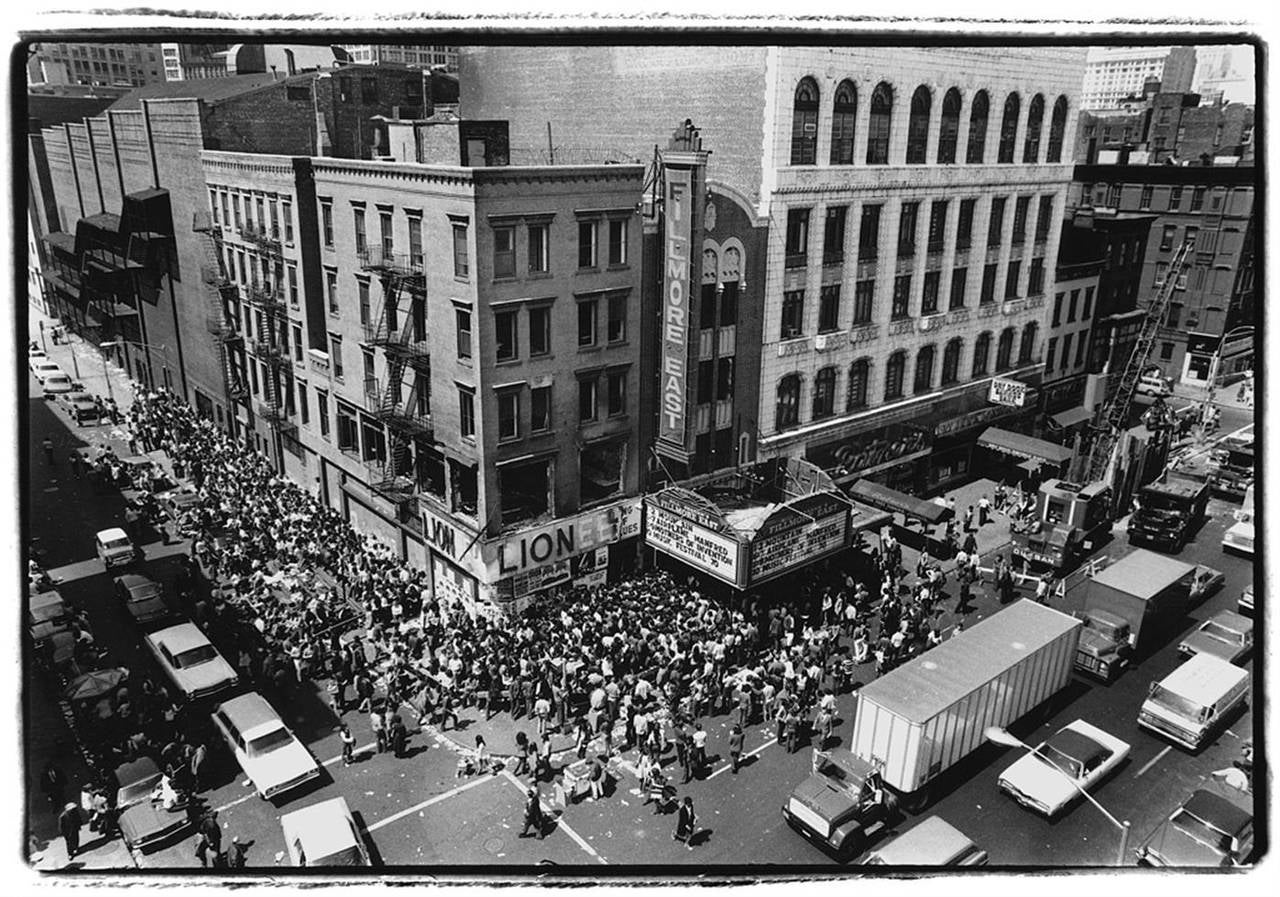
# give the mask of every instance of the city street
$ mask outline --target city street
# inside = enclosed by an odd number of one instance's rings
[[[810,752],[807,746],[790,755],[775,741],[772,727],[750,726],[744,747],[749,761],[734,775],[725,760],[729,714],[707,719],[711,773],[679,791],[694,798],[700,833],[692,850],[672,840],[674,813],[656,815],[640,794],[634,773],[635,751],[626,754],[622,779],[602,801],[571,804],[543,840],[521,837],[524,782],[507,773],[458,779],[455,740],[469,746],[467,731],[413,733],[406,759],[375,753],[364,714],[345,714],[362,749],[353,765],[343,767],[335,719],[318,687],[312,686],[278,709],[328,773],[316,785],[277,804],[257,799],[225,749],[215,746],[213,787],[202,796],[216,810],[226,843],[233,834],[251,843],[246,862],[251,869],[287,865],[280,814],[338,795],[347,798],[376,863],[399,867],[535,865],[544,861],[562,866],[648,865],[829,866],[833,861],[789,829],[778,812],[793,787],[809,773]],[[1216,567],[1226,574],[1225,587],[1191,612],[1175,636],[1109,687],[1076,678],[1045,714],[1034,714],[1012,729],[1032,744],[1076,717],[1096,723],[1133,746],[1128,761],[1095,794],[1114,816],[1132,823],[1132,847],[1212,771],[1229,765],[1252,732],[1252,706],[1214,745],[1194,756],[1137,729],[1137,710],[1150,682],[1177,666],[1177,638],[1219,609],[1231,608],[1253,575],[1249,561],[1222,553],[1220,540],[1233,506],[1214,499],[1209,520],[1180,559]],[[86,608],[99,642],[109,649],[112,664],[148,670],[139,633],[111,595],[111,580],[93,554],[93,532],[121,522],[124,501],[116,490],[93,494],[84,481],[70,477],[66,453],[108,439],[121,451],[123,433],[107,425],[77,429],[53,403],[36,397],[29,401],[29,524],[67,601]],[[1027,812],[999,793],[994,780],[1018,753],[988,745],[948,776],[941,796],[923,815],[906,818],[894,831],[905,831],[926,815],[939,814],[968,834],[999,865],[1106,865],[1114,862],[1118,831],[1092,807],[1080,801],[1052,823]],[[48,755],[63,761],[74,783],[75,769],[65,727],[58,738],[37,721],[61,723],[54,696],[37,679],[26,692],[28,719],[37,722],[27,745],[32,776]],[[34,836],[43,845],[48,869],[59,867],[52,817],[33,784],[27,789]],[[171,584],[183,544],[164,546],[155,534],[144,542],[147,575]],[[196,866],[191,837],[135,861],[146,869]],[[96,846],[80,859],[86,867],[107,868],[128,860],[118,841]],[[983,588],[966,620],[969,624],[998,609],[990,588]],[[847,741],[854,697],[843,695],[836,733]],[[1114,559],[1130,550],[1123,534],[1097,552]],[[1079,607],[1083,589],[1074,587],[1060,604],[1068,612]],[[54,465],[47,462],[39,445],[47,435],[57,446]],[[551,788],[544,782],[540,795],[550,810]],[[406,708],[402,714],[413,732],[414,716]],[[508,752],[511,746],[492,744],[495,753]]]

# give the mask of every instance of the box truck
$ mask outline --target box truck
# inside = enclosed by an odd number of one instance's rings
[[[1191,657],[1162,680],[1150,684],[1148,697],[1142,705],[1138,719],[1139,725],[1193,751],[1203,747],[1220,726],[1224,726],[1232,712],[1248,699],[1249,671],[1211,655],[1202,652]]]
[[[1062,689],[1070,679],[1081,623],[1075,617],[1024,599],[865,686],[858,694],[850,753],[879,770],[883,781],[902,797],[905,806],[916,812],[928,803],[930,782],[983,744],[985,728],[1010,724]]]
[[[1080,615],[1084,625],[1076,654],[1076,669],[1110,683],[1130,663],[1133,653],[1158,632],[1167,629],[1185,614],[1196,577],[1197,567],[1144,549],[1139,549],[1094,575],[1087,581],[1083,608]]]

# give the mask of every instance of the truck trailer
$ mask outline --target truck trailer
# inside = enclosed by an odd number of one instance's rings
[[[900,795],[907,809],[917,810],[928,804],[930,782],[983,744],[987,727],[1009,725],[1062,689],[1070,679],[1081,623],[1075,617],[1024,599],[863,687],[859,692],[850,749],[853,755],[879,769],[884,782]]]
[[[1144,549],[1138,549],[1088,579],[1081,617],[1084,624],[1077,647],[1075,667],[1083,672],[1110,683],[1130,662],[1133,654],[1154,632],[1183,617],[1187,608],[1197,567]]]
[[[1167,471],[1158,479],[1140,488],[1137,495],[1138,506],[1130,518],[1127,530],[1130,543],[1134,545],[1148,545],[1170,553],[1179,553],[1190,539],[1204,517],[1211,490],[1207,480],[1185,474]]]

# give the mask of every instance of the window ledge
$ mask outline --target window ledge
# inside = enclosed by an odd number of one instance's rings
[[[623,263],[619,264],[609,264],[606,268],[606,270],[611,272],[629,270],[631,266],[627,263]]]
[[[495,360],[495,367],[508,367],[517,366],[523,362],[518,356],[517,357],[505,359],[499,359]]]
[[[494,276],[492,279],[492,283],[497,284],[505,284],[518,282],[519,279],[517,275],[511,274],[512,275]]]
[[[595,345],[579,346],[577,351],[580,353],[589,353],[602,351],[603,347],[597,344]]]
[[[580,274],[584,274],[599,273],[601,269],[597,266],[581,266],[577,268],[575,273]]]
[[[526,276],[526,279],[531,280],[549,279],[553,277],[552,271],[529,271]]]

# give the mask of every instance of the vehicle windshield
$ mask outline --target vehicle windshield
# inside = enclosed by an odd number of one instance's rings
[[[1210,637],[1234,645],[1241,643],[1242,638],[1241,634],[1233,631],[1213,621],[1209,621],[1201,627],[1201,632]]]
[[[1078,779],[1082,772],[1082,764],[1058,748],[1052,742],[1048,742],[1039,749],[1039,759],[1047,762],[1073,779]]]
[[[218,656],[216,651],[212,645],[204,645],[190,649],[175,656],[175,665],[180,669],[186,669],[213,660]]]
[[[826,777],[832,785],[854,795],[860,794],[864,783],[862,776],[852,769],[841,764],[839,760],[827,755],[822,755],[816,771]]]
[[[159,773],[145,779],[122,788],[117,796],[118,803],[127,804],[135,802],[150,795],[160,778]]]
[[[1150,695],[1150,700],[1163,707],[1181,716],[1192,719],[1199,719],[1204,709],[1192,701],[1167,689],[1158,683],[1154,683]]]
[[[1195,816],[1184,808],[1179,811],[1171,820],[1173,825],[1180,830],[1219,853],[1224,854],[1231,849],[1232,837]]]
[[[126,548],[131,544],[128,538],[123,536],[116,538],[110,539],[103,542],[104,547],[108,549]]]
[[[134,603],[138,603],[150,600],[159,596],[159,588],[153,584],[148,585],[136,587],[131,590],[129,600]]]
[[[280,748],[288,745],[294,740],[285,728],[279,728],[251,740],[248,744],[248,753],[252,756],[261,756]]]
[[[1181,513],[1189,509],[1191,502],[1187,499],[1157,492],[1150,492],[1145,494],[1141,500],[1143,509],[1149,512],[1160,512],[1157,516],[1164,518],[1176,513]]]

